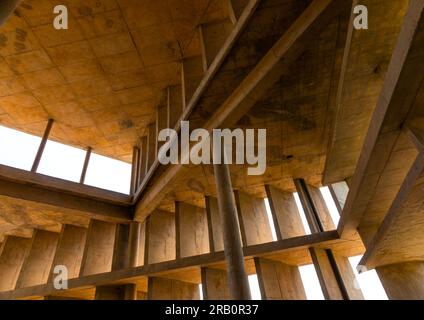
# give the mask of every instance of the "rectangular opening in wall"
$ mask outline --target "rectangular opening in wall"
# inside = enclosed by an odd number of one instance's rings
[[[253,275],[249,275],[248,278],[250,289],[252,300],[262,300],[261,294],[257,275],[255,274],[251,274]]]
[[[85,184],[92,186],[109,190],[125,194],[130,194],[131,169],[131,164],[121,161],[109,158],[93,153],[92,152],[86,176]]]
[[[31,170],[35,157],[41,141],[41,138],[26,133],[0,126],[0,164],[28,171]]]
[[[271,209],[269,203],[268,198],[266,198],[264,199],[266,211],[267,212],[267,216],[271,231],[273,241],[277,241],[277,237],[276,232],[274,221],[272,215]]]
[[[320,190],[331,217],[334,224],[336,227],[338,224],[340,219],[340,215],[330,191],[328,187],[321,187]]]
[[[305,232],[306,235],[310,235],[311,233],[309,225],[307,221],[306,216],[301,203],[299,196],[297,192],[293,193],[293,194],[295,201],[297,207],[300,215],[303,226],[304,226]]]
[[[324,298],[317,274],[313,264],[301,266],[300,265],[299,270],[304,288],[306,294],[307,300],[324,300]]]
[[[37,172],[38,173],[75,182],[79,182],[86,153],[84,150],[73,147],[49,140],[46,145]]]
[[[199,284],[199,294],[200,300],[204,300],[203,293],[203,288],[202,284]]]
[[[359,263],[363,256],[357,256],[349,257],[349,261],[353,269],[358,282],[358,284],[362,291],[365,300],[388,300],[388,297],[383,287],[376,271],[374,270],[370,270],[366,272],[359,274],[356,267],[357,267]]]

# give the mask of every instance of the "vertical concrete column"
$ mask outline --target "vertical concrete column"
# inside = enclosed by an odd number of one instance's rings
[[[183,100],[182,85],[177,85],[175,86],[171,86],[167,88],[167,108],[168,120],[169,128],[174,128],[181,117],[184,109]]]
[[[218,197],[218,204],[221,217],[223,232],[224,251],[228,270],[228,280],[231,298],[237,300],[250,300],[251,298],[247,275],[245,269],[241,238],[239,233],[234,231],[239,228],[237,209],[233,192],[229,168],[227,164],[214,164],[214,172]]]
[[[188,105],[204,75],[203,62],[203,56],[194,56],[192,57],[185,58],[182,62],[181,74],[182,78],[181,80],[182,84],[182,99],[184,110]]]
[[[147,174],[157,157],[157,140],[156,123],[152,123],[148,125],[147,148],[147,152],[146,156],[147,156],[146,170],[146,174]]]
[[[156,131],[158,137],[161,130],[169,128],[168,118],[168,103],[167,90],[165,90],[165,95],[162,99],[156,110]],[[165,142],[161,141],[157,141],[157,154],[163,145]]]
[[[148,137],[145,136],[140,139],[140,152],[139,171],[138,169],[139,176],[138,178],[139,186],[142,184],[143,180],[146,175],[148,168],[147,169],[148,159]]]
[[[204,23],[199,26],[199,35],[201,46],[202,51],[203,67],[205,72],[206,72],[223,46],[234,26],[229,16],[228,17],[220,20],[211,21],[207,23]]]
[[[236,24],[238,20],[242,14],[244,9],[248,3],[250,1],[248,0],[226,0],[227,2],[230,18],[233,24]]]
[[[138,181],[139,171],[138,173],[139,168],[140,154],[140,149],[136,147],[133,148],[132,162],[131,181],[130,194],[133,195],[136,191],[138,187]]]
[[[114,246],[113,258],[112,263],[112,270],[118,270],[128,268],[130,265],[130,224],[117,224],[116,227]]]
[[[138,222],[132,222],[130,225],[130,246],[129,263],[129,267],[137,267],[139,264],[139,256],[141,240],[141,230],[142,224]]]
[[[415,262],[408,262],[378,267],[376,269],[378,275],[389,299],[398,300],[424,300],[424,262],[420,261]]]

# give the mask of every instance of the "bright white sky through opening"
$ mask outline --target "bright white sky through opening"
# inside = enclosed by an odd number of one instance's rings
[[[75,182],[80,182],[81,174],[85,158],[86,151],[52,141],[48,141],[44,150],[37,172],[42,174],[51,176]]]
[[[93,153],[92,152],[89,164],[85,181],[86,184],[89,185],[122,193],[129,194],[130,190],[131,170],[131,165],[124,162],[109,158]]]
[[[75,182],[79,182],[84,162],[86,151],[73,147],[52,141],[48,140],[41,159],[37,172],[42,174]],[[85,184],[121,193],[128,194],[130,190],[131,170],[131,164],[102,156],[92,153],[89,164],[86,177]],[[0,126],[0,164],[6,165],[20,169],[30,171],[42,138]]]
[[[41,138],[18,131],[1,126],[0,127],[0,164],[9,166],[24,170],[31,170],[41,139]]]

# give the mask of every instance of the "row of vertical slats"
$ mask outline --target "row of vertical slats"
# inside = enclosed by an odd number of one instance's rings
[[[32,239],[7,237],[2,247],[2,254],[0,258],[0,271],[11,276],[2,277],[0,284],[2,291],[45,283],[52,280],[54,265],[67,265],[70,278],[95,274],[126,268],[130,266],[130,225],[117,225],[92,219],[89,229],[66,225],[62,227],[61,235],[45,231],[36,231]],[[205,197],[206,209],[179,202],[176,206],[176,214],[157,210],[143,223],[139,226],[138,249],[135,265],[151,264],[223,250],[221,224],[216,197]],[[281,262],[257,258],[255,263],[259,278],[263,297],[269,299],[303,298],[298,279],[297,267],[286,265]],[[257,198],[237,190],[235,196],[239,211],[240,231],[243,235],[244,245],[252,245],[272,241],[270,228],[263,199]],[[279,233],[282,239],[304,234],[304,230],[300,227],[300,217],[292,194],[286,193],[268,185],[266,189],[274,219],[278,224]],[[343,297],[327,254],[323,249],[312,248],[314,261],[319,275],[325,285],[326,297],[330,299]],[[206,287],[208,296],[219,297],[228,295],[225,279],[223,270],[206,268],[202,273],[202,278],[211,288]],[[340,273],[344,278],[350,298],[361,298],[360,292],[354,288],[354,277],[346,258],[336,256],[335,258]],[[99,293],[98,298],[110,296],[110,292],[126,292],[126,295],[116,295],[116,297],[131,296],[131,290],[125,287],[101,288],[105,293]]]

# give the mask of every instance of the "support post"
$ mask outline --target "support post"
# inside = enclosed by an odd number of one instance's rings
[[[40,163],[46,144],[54,121],[53,119],[49,119],[44,133],[38,150],[32,167],[31,172],[36,172]]]
[[[82,184],[84,184],[88,167],[89,163],[91,157],[92,149],[93,148],[89,147],[88,146],[85,159],[81,175],[80,182]]]
[[[245,269],[240,233],[233,231],[238,229],[239,224],[235,200],[233,192],[229,168],[227,164],[214,164],[214,174],[217,188],[219,209],[221,216],[223,229],[224,251],[228,269],[228,280],[231,298],[235,300],[250,300],[251,298],[247,275]]]
[[[143,180],[147,173],[147,166],[148,158],[147,160],[148,154],[147,137],[145,136],[140,139],[140,157],[137,182],[138,180],[137,190],[141,184],[142,184]]]
[[[376,271],[387,294],[390,300],[420,300],[424,299],[424,263],[421,261],[414,261],[412,262],[408,262],[378,267],[377,266]]]
[[[133,148],[132,162],[131,181],[130,194],[133,195],[136,190],[138,185],[139,165],[140,153],[140,149],[136,147]]]
[[[141,226],[142,224],[138,222],[132,222],[130,225],[130,250],[129,263],[129,267],[137,267],[139,264],[139,256],[140,244],[141,230]]]

